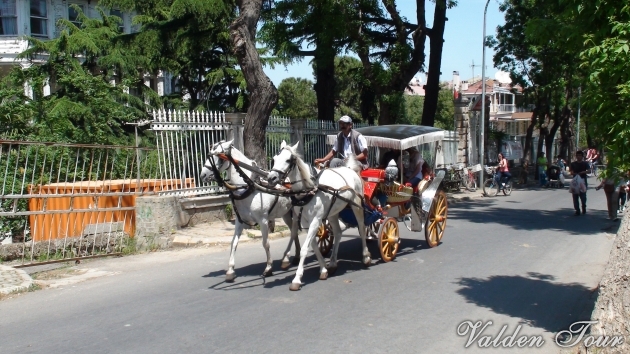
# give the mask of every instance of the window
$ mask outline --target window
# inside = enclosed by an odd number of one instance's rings
[[[120,18],[119,29],[121,33],[123,33],[125,32],[124,27],[124,19],[122,11],[114,9],[113,8],[110,12],[110,16],[115,16],[119,18]]]
[[[0,35],[17,35],[17,25],[16,4],[16,0],[0,0]]]
[[[79,11],[75,10],[74,5],[78,6],[81,10],[81,12],[85,12],[85,8],[84,5],[76,4],[69,4],[68,7],[68,17],[69,21],[76,25],[77,27],[81,27],[81,23],[82,22],[78,21]]]
[[[48,36],[48,20],[47,5],[46,0],[30,0],[30,16],[31,34],[35,36]]]

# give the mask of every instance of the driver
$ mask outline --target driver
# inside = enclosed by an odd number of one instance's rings
[[[354,154],[359,162],[363,165],[363,170],[368,167],[367,155],[368,157],[368,146],[365,137],[360,133],[352,129],[352,120],[349,116],[345,115],[340,118],[339,122],[340,132],[337,136],[336,142],[332,147],[331,151],[323,158],[314,160],[315,166],[331,160],[329,167],[333,168],[336,167],[344,166],[346,161],[350,154]]]

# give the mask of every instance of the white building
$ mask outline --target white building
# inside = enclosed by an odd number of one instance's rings
[[[100,14],[97,9],[98,1],[86,0],[0,0],[0,77],[5,76],[16,64],[25,68],[32,64],[26,60],[16,59],[17,55],[27,49],[28,44],[25,37],[30,36],[42,39],[51,39],[60,36],[60,29],[55,25],[59,19],[66,19],[73,21],[77,19],[78,13],[70,6],[74,4],[80,7],[87,16],[93,18],[99,18]],[[145,76],[145,85],[150,87],[160,95],[171,93],[171,79],[161,72],[156,76]],[[113,9],[108,13],[122,18],[121,31],[125,33],[132,33],[132,14]],[[43,93],[48,94],[51,89],[46,86]],[[32,91],[26,87],[27,95],[32,95]]]

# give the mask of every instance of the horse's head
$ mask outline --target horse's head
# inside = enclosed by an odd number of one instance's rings
[[[200,176],[201,181],[206,183],[211,182],[216,180],[215,174],[213,170],[215,168],[220,173],[226,171],[230,166],[230,162],[223,159],[218,156],[221,154],[230,154],[233,144],[233,140],[226,142],[220,142],[213,145],[202,169]]]
[[[287,176],[291,170],[295,167],[296,163],[296,159],[298,158],[297,150],[299,142],[292,146],[287,145],[285,141],[282,141],[281,148],[277,155],[273,156],[273,165],[271,171],[268,175],[268,183],[273,186],[278,184],[282,182]]]

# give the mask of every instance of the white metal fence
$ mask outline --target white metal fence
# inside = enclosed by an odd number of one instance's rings
[[[227,132],[231,127],[225,120],[225,114],[221,112],[198,112],[162,110],[153,112],[153,121],[150,128],[155,132],[159,170],[159,178],[163,178],[184,181],[191,178],[195,181],[193,185],[177,190],[165,191],[161,194],[173,194],[182,196],[218,193],[224,191],[215,184],[204,183],[199,177],[203,166],[210,149],[214,143],[227,139]]]

